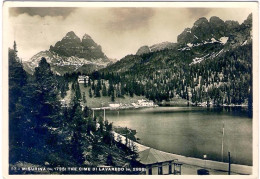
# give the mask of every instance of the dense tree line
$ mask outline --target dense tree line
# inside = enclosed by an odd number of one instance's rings
[[[92,81],[103,79],[109,82],[109,85],[103,86],[103,92],[108,87],[107,95],[110,97],[113,91],[116,97],[124,97],[124,95],[134,96],[132,95],[143,96],[156,102],[169,101],[176,97],[186,99],[188,104],[198,105],[201,103],[211,104],[216,106],[227,105],[235,105],[248,104],[249,108],[252,108],[252,44],[248,44],[246,45],[237,47],[235,50],[226,51],[224,54],[214,58],[208,59],[196,64],[191,64],[185,61],[185,55],[182,57],[174,58],[174,55],[168,55],[173,52],[167,50],[155,53],[146,54],[142,56],[142,59],[147,59],[147,63],[143,60],[126,71],[118,72],[109,72],[105,70],[101,70],[99,74],[95,71],[95,77]],[[158,58],[160,57],[166,60],[160,59],[161,63],[157,64]],[[137,56],[138,60],[140,60],[140,56]],[[172,56],[172,60],[168,56]],[[93,84],[93,89],[96,87]]]
[[[76,78],[72,75],[65,75],[62,77],[54,75],[50,67],[45,58],[41,60],[33,75],[29,75],[24,71],[22,63],[17,56],[16,44],[14,44],[14,49],[9,49],[9,137],[10,141],[9,146],[9,160],[10,164],[14,165],[18,162],[27,162],[35,165],[55,167],[60,166],[96,166],[101,164],[106,165],[125,165],[121,162],[132,162],[126,156],[133,155],[133,151],[127,148],[122,149],[118,143],[114,140],[111,123],[101,117],[92,118],[92,112],[87,106],[83,107],[81,103],[85,96],[81,96],[79,85]],[[72,81],[72,90],[73,98],[67,107],[61,107],[60,99],[65,96],[68,86],[69,81]],[[101,90],[101,83],[97,82],[98,86]],[[114,158],[115,155],[120,158]]]

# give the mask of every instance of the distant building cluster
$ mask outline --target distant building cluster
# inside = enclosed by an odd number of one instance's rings
[[[154,102],[152,101],[150,101],[142,99],[140,100],[138,100],[138,105],[141,106],[145,107],[146,106],[154,106]]]
[[[140,100],[139,100],[135,103],[131,103],[131,105],[128,105],[120,103],[113,103],[109,104],[109,107],[112,108],[130,108],[135,107],[133,108],[146,107],[154,107],[156,106],[153,101],[150,101],[142,99]]]
[[[81,75],[79,76],[78,77],[78,83],[84,83],[85,80],[87,84],[88,81],[89,79],[89,76],[84,75]]]

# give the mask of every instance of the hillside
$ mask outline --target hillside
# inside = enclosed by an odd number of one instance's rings
[[[190,104],[199,105],[240,105],[245,104],[251,106],[252,100],[252,40],[252,15],[250,14],[246,20],[241,24],[235,21],[223,21],[217,17],[212,17],[208,20],[205,18],[198,19],[191,28],[186,28],[178,37],[177,43],[174,48],[151,52],[149,52],[145,46],[143,52],[138,55],[129,55],[117,62],[99,71],[103,74],[119,73],[121,78],[124,79],[123,84],[136,83],[139,85],[138,93],[134,87],[134,94],[139,93],[140,89],[146,97],[155,101],[160,101],[164,100],[168,101],[177,96],[188,100]]]

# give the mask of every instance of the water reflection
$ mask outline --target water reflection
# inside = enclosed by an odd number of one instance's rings
[[[148,146],[161,150],[182,155],[200,158],[206,153],[208,159],[220,161],[222,160],[221,153],[223,123],[225,124],[224,147],[224,160],[226,163],[228,159],[227,156],[229,150],[231,153],[232,162],[241,164],[252,165],[252,119],[247,116],[247,110],[240,107],[208,108],[196,107],[159,107],[157,108],[149,108],[134,110],[107,111],[106,115],[108,120],[117,126],[128,127],[137,131],[137,137],[141,139],[140,142]]]

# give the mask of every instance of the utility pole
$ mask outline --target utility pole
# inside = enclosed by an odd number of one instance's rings
[[[228,175],[230,175],[231,171],[231,161],[230,152],[228,152],[228,156],[229,166],[228,171]]]
[[[224,143],[224,123],[223,121],[223,125],[222,136],[222,154],[221,152],[222,159],[222,163],[223,161],[223,157]]]

